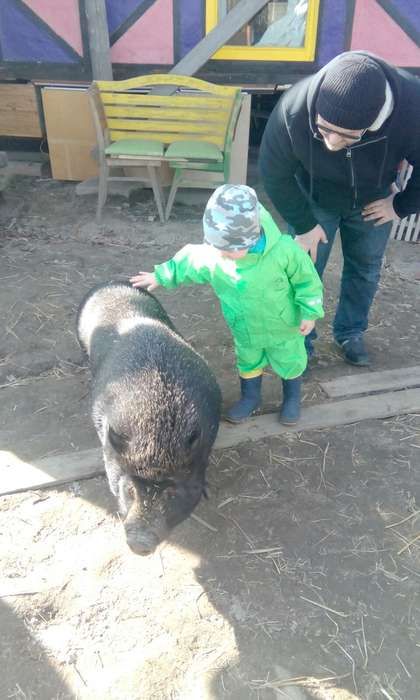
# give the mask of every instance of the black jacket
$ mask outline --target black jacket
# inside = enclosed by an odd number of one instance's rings
[[[393,93],[394,105],[393,112],[377,132],[366,132],[361,141],[340,151],[330,152],[322,142],[314,138],[316,98],[327,66],[316,74],[300,81],[284,93],[270,116],[261,144],[259,166],[265,189],[280,214],[299,233],[307,232],[317,224],[301,187],[324,209],[344,216],[352,210],[389,194],[391,184],[395,181],[399,163],[405,158],[413,167],[413,172],[405,190],[397,194],[393,201],[395,212],[402,218],[420,210],[420,79],[369,54],[381,65]]]

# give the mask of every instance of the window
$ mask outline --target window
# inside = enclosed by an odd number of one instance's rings
[[[213,58],[226,60],[299,61],[310,61],[314,59],[319,5],[319,0],[271,0],[255,15],[253,19],[233,36],[226,45],[217,51]],[[206,0],[206,33],[214,28],[238,2],[238,0]]]

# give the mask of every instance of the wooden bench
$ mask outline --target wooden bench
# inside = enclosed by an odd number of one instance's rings
[[[235,129],[241,106],[241,92],[239,88],[215,85],[195,78],[170,74],[142,76],[122,81],[94,81],[88,91],[93,112],[99,152],[99,183],[97,221],[101,221],[101,213],[107,197],[107,183],[111,180],[125,180],[146,181],[151,183],[161,222],[169,218],[178,187],[182,185],[187,186],[193,180],[195,185],[212,186],[206,173],[218,173],[216,186],[229,180],[231,161],[231,150]],[[159,171],[163,163],[167,163],[173,174],[171,186],[166,206]],[[138,168],[143,165],[143,173],[130,177],[121,175],[110,177],[109,172],[112,168]],[[197,171],[203,173],[203,178],[197,181]]]

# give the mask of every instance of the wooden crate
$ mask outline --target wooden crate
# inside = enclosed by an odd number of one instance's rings
[[[0,83],[0,136],[42,138],[42,131],[35,89],[32,84],[20,84]]]

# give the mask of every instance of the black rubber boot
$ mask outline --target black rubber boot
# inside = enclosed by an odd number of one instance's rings
[[[287,425],[292,425],[298,422],[300,415],[301,385],[302,380],[300,375],[298,378],[288,380],[282,379],[283,393],[283,399],[280,411],[280,422]]]
[[[262,375],[260,375],[249,379],[247,379],[240,377],[241,399],[234,404],[228,411],[226,415],[226,420],[233,423],[240,423],[250,417],[260,405],[261,399],[261,395]]]

